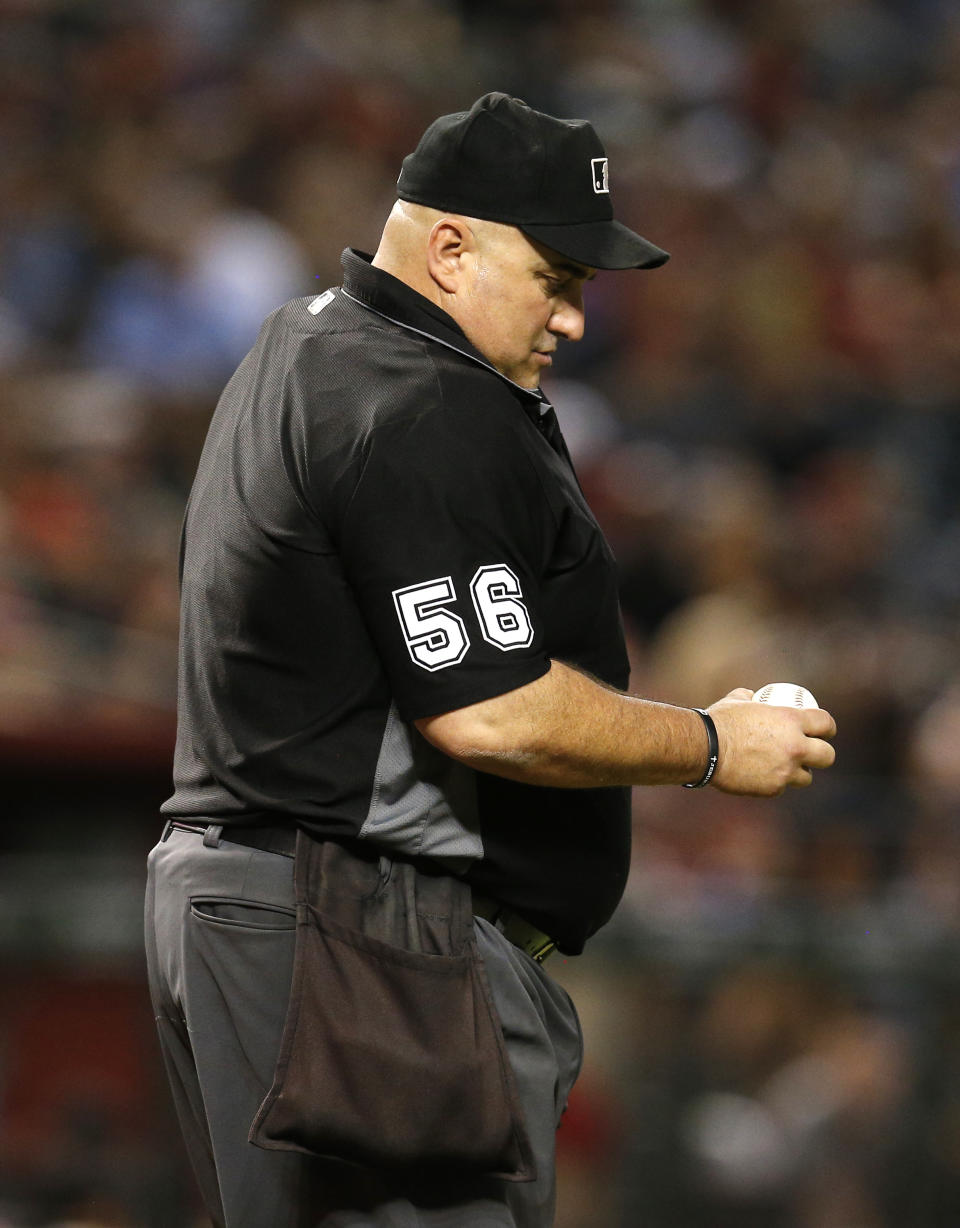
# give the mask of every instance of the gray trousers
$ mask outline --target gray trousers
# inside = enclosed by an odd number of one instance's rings
[[[576,1013],[566,991],[483,919],[475,919],[478,942],[519,1089],[538,1172],[534,1182],[407,1180],[401,1185],[382,1174],[293,1153],[259,1149],[246,1141],[250,1123],[272,1082],[292,975],[295,929],[293,859],[221,840],[216,847],[205,847],[201,835],[174,830],[149,854],[146,908],[146,942],[149,979],[163,1055],[185,1141],[215,1228],[549,1228],[555,1219],[554,1135],[582,1060],[582,1041]]]

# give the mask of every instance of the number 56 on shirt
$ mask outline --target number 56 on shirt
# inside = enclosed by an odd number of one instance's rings
[[[454,665],[462,661],[470,647],[470,639],[464,620],[451,608],[458,600],[452,578],[446,576],[394,590],[392,594],[405,641],[412,660],[425,670],[434,671]],[[484,640],[503,651],[529,646],[534,634],[518,578],[506,564],[494,564],[480,567],[470,582],[470,594]]]

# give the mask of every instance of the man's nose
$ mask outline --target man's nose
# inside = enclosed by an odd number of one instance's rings
[[[548,330],[552,333],[571,341],[579,341],[584,336],[585,316],[582,302],[575,302],[566,299],[557,307],[548,324]]]

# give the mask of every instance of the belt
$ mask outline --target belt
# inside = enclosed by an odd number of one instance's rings
[[[291,825],[259,826],[244,826],[235,824],[195,823],[178,820],[168,820],[160,840],[165,840],[171,830],[184,831],[202,835],[204,844],[209,847],[217,847],[222,839],[234,843],[294,858],[297,828]]]
[[[556,942],[548,935],[533,925],[515,912],[496,900],[474,892],[473,897],[473,913],[494,925],[511,944],[522,950],[537,963],[542,963],[556,950]]]
[[[172,829],[201,835],[206,846],[217,847],[221,840],[293,858],[295,851],[297,830],[296,826],[244,826],[235,824],[195,823],[178,820],[167,820],[161,839],[165,841]],[[536,962],[542,963],[556,950],[556,943],[552,938],[496,899],[473,892],[472,912],[494,925],[511,944],[522,950]]]

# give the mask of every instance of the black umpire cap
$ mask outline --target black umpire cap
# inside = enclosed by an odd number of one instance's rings
[[[439,117],[425,131],[415,151],[404,158],[397,193],[404,201],[517,226],[527,235],[572,260],[597,269],[653,268],[663,264],[670,255],[613,218],[607,153],[590,123],[584,120],[562,120],[536,110],[500,91],[480,97],[469,110]]]

